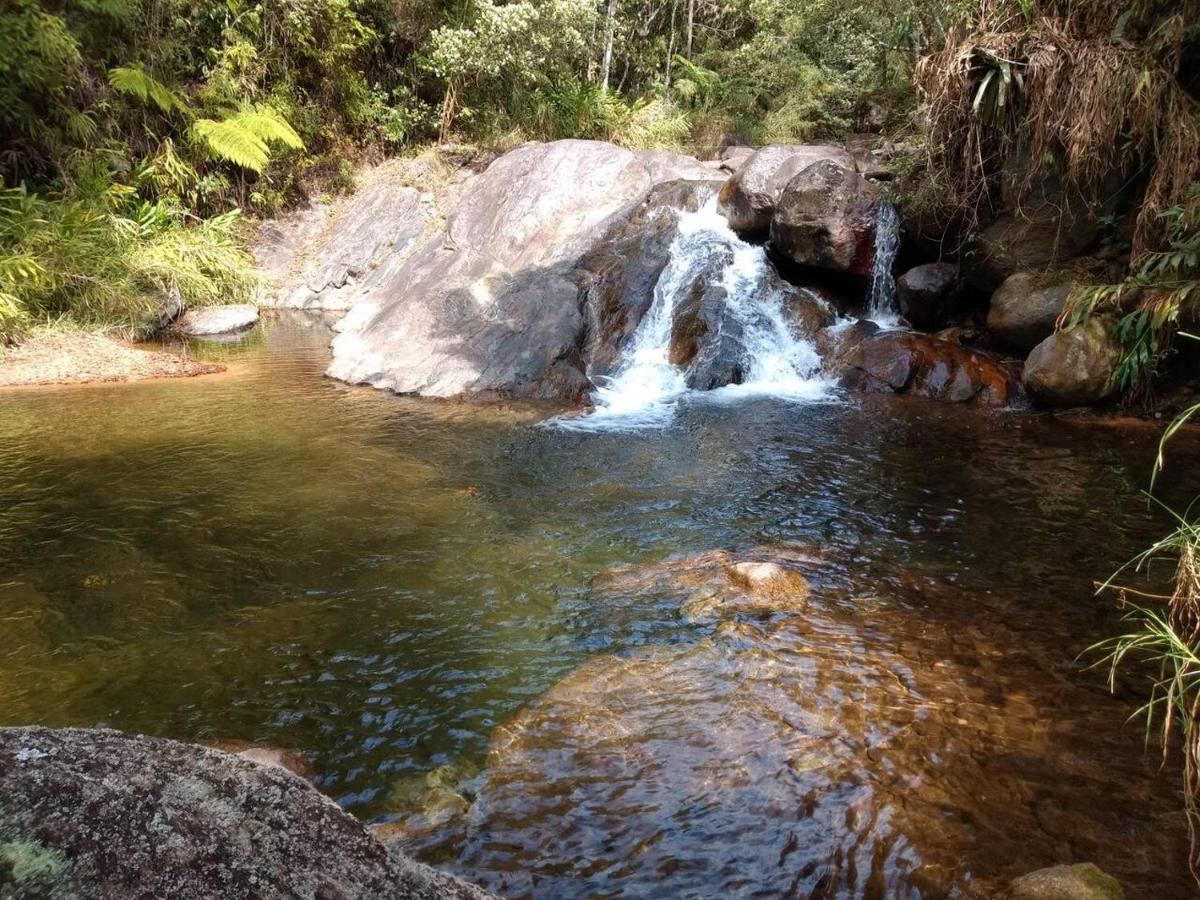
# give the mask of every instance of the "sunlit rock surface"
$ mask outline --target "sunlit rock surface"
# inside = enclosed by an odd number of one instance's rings
[[[637,153],[599,142],[563,141],[547,144],[528,144],[497,159],[485,172],[470,181],[444,229],[351,309],[334,344],[329,375],[349,382],[427,396],[507,396],[569,403],[578,401],[589,385],[581,355],[585,318],[583,298],[589,279],[579,265],[623,214],[628,216],[655,185],[682,178],[711,179],[713,173],[691,158],[661,153]]]
[[[843,147],[824,144],[773,146],[762,148],[741,161],[734,176],[721,191],[722,210],[735,232],[752,237],[766,237],[777,205],[786,186],[796,174],[814,163],[827,160],[852,171],[856,167],[853,155]]]
[[[266,224],[260,236],[256,254],[268,264],[264,269],[272,283],[268,293],[270,305],[306,309],[345,310],[389,279],[406,260],[424,235],[432,212],[417,190],[380,175],[374,181],[332,209],[321,206],[309,209],[307,219]]]
[[[266,765],[203,747],[103,730],[30,728],[0,728],[0,896],[31,900],[78,898],[125,900],[132,897],[179,898],[388,898],[484,900],[486,892],[385,849],[361,824],[303,780],[274,765]]]

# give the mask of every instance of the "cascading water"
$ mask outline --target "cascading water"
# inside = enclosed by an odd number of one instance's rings
[[[702,393],[715,398],[758,393],[796,400],[819,399],[827,395],[828,386],[818,375],[821,361],[812,343],[793,334],[785,316],[783,295],[768,283],[769,265],[763,249],[744,242],[727,225],[714,200],[696,212],[682,214],[667,264],[656,285],[653,300],[613,376],[600,382],[593,395],[594,410],[586,416],[559,421],[561,426],[577,430],[631,429],[659,425],[670,419],[680,399],[689,392],[684,371],[669,362],[672,331],[677,305],[704,261],[723,248],[733,254],[722,275],[726,298],[726,312],[742,330],[743,360],[744,383]]]
[[[888,203],[880,205],[877,217],[875,244],[875,256],[868,303],[868,318],[883,326],[895,326],[899,320],[896,299],[896,286],[893,269],[900,244],[900,218],[896,207]]]

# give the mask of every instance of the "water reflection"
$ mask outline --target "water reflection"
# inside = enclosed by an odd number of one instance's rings
[[[1076,652],[1114,627],[1110,607],[1087,589],[1164,526],[1137,498],[1155,435],[894,400],[798,407],[765,400],[686,406],[667,428],[644,434],[576,434],[537,428],[540,411],[419,403],[322,380],[328,329],[320,321],[272,323],[256,343],[196,349],[229,362],[233,373],[217,379],[0,395],[0,722],[113,726],[186,739],[240,739],[278,744],[311,755],[322,788],[364,817],[410,819],[429,772],[489,770],[473,814],[410,838],[428,856],[517,893],[661,895],[665,886],[737,894],[972,896],[1037,865],[1093,858],[1122,877],[1133,895],[1190,896],[1173,784],[1122,721],[1133,705],[1072,664]],[[785,543],[821,549],[813,604],[802,614],[759,619],[679,616],[661,588],[615,617],[592,587],[598,573],[703,551]],[[605,737],[616,729],[651,754],[633,762]],[[1182,491],[1192,451],[1184,447],[1164,489]]]

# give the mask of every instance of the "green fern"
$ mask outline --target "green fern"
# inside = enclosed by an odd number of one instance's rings
[[[139,65],[110,68],[108,75],[110,85],[118,92],[137,97],[140,101],[154,105],[165,114],[178,113],[189,118],[192,114],[190,107],[182,98],[165,85],[150,75]]]
[[[270,161],[272,145],[280,145],[292,149],[303,149],[303,141],[289,123],[273,108],[264,104],[247,105],[222,120],[208,119],[197,120],[192,127],[193,136],[219,159],[231,162],[260,174]]]

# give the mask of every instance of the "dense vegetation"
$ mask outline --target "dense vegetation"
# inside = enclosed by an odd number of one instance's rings
[[[850,4],[829,0],[538,0],[195,0],[11,0],[0,13],[0,333],[10,336],[27,322],[68,314],[87,319],[136,323],[160,293],[178,291],[189,304],[247,295],[254,283],[237,242],[239,211],[266,214],[306,192],[347,188],[356,159],[440,138],[504,146],[529,138],[596,137],[639,147],[690,147],[710,153],[727,132],[754,141],[792,141],[830,135],[902,118],[916,55],[945,35],[945,5],[908,0]]]

